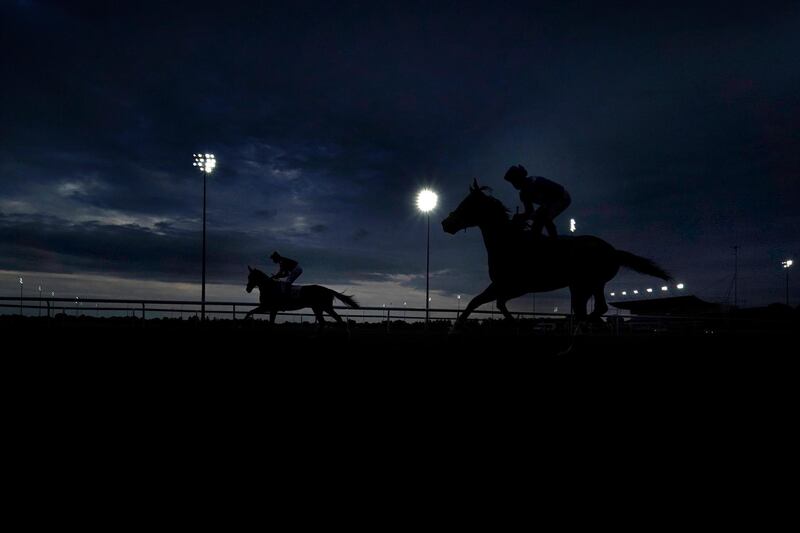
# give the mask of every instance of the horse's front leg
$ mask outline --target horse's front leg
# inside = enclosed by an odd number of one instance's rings
[[[256,313],[261,313],[265,311],[265,307],[259,306],[246,313],[244,320],[250,319],[252,315]]]
[[[451,331],[454,331],[459,328],[465,323],[468,316],[479,306],[492,301],[496,300],[496,290],[494,284],[492,283],[481,293],[472,299],[452,327]]]

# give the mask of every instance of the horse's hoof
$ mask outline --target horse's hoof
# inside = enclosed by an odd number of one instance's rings
[[[557,357],[567,355],[571,353],[574,347],[574,343],[571,343],[567,348],[557,353],[556,354]]]

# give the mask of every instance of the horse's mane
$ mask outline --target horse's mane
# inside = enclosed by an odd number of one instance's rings
[[[491,193],[492,189],[487,186],[481,186],[473,191],[480,194],[487,199],[491,210],[496,211],[501,214],[507,219],[510,211],[500,200],[487,193]]]
[[[272,281],[270,277],[265,273],[259,269],[256,268],[252,268],[252,273],[253,273],[259,278],[262,280],[267,281]]]

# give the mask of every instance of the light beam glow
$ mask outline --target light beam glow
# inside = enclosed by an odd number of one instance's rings
[[[418,193],[416,200],[416,204],[418,209],[423,213],[427,213],[433,210],[436,206],[438,201],[438,197],[436,193],[429,189],[424,189]]]

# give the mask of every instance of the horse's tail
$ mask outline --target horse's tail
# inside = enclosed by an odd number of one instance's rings
[[[335,298],[339,299],[341,301],[346,305],[351,308],[355,309],[360,308],[360,306],[354,297],[343,294],[329,289]]]
[[[672,281],[672,276],[652,261],[646,258],[624,251],[616,250],[616,256],[620,265],[631,269],[637,272],[659,278],[665,281]]]

